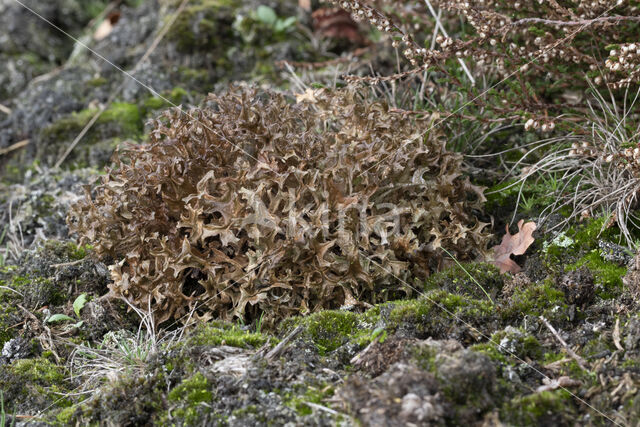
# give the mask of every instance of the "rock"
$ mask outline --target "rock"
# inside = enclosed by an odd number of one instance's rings
[[[19,338],[14,338],[4,343],[4,345],[0,354],[0,366],[4,364],[13,362],[14,360],[27,358],[33,355],[33,346],[31,342],[21,337],[17,337]]]
[[[640,350],[640,318],[637,314],[626,323],[624,330],[624,346],[626,350]]]
[[[420,369],[412,364],[400,362],[393,365],[383,374],[373,380],[368,380],[358,375],[350,377],[342,388],[337,392],[338,397],[345,407],[365,425],[377,426],[418,425],[445,425],[444,417],[447,405],[441,394],[437,380],[433,374]]]
[[[609,262],[615,263],[621,266],[629,263],[632,259],[632,255],[626,247],[604,240],[599,240],[598,245],[602,258]]]
[[[628,290],[634,298],[640,297],[640,254],[638,254],[629,262],[628,266],[628,270],[627,274],[623,278],[623,284]]]

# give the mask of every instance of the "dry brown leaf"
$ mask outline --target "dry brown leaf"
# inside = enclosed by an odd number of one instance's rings
[[[499,267],[501,273],[510,272],[515,274],[521,271],[521,267],[510,258],[511,254],[516,255],[520,255],[524,254],[526,250],[534,241],[532,234],[536,229],[536,224],[533,222],[529,222],[523,225],[524,220],[519,220],[518,225],[519,232],[513,235],[509,234],[508,225],[506,227],[506,233],[503,237],[501,244],[493,247],[494,255],[494,259],[490,262]]]
[[[311,0],[299,0],[298,5],[299,3],[299,7],[306,11],[311,11]]]
[[[350,13],[340,8],[320,8],[312,13],[313,28],[320,36],[333,39],[348,39],[351,43],[360,44],[364,43],[365,39],[360,33],[358,25],[352,18]]]
[[[113,30],[113,29],[119,20],[121,15],[120,11],[113,11],[104,19],[96,29],[93,35],[94,40],[99,41],[107,37]]]

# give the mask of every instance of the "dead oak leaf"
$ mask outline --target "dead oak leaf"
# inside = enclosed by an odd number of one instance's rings
[[[346,39],[355,44],[364,44],[366,40],[360,33],[358,25],[353,19],[350,13],[340,8],[321,8],[316,10],[312,14],[312,24],[315,32],[322,37],[332,39]]]
[[[95,41],[99,41],[107,37],[113,30],[115,26],[121,17],[121,13],[118,11],[112,11],[98,26],[94,32],[93,37]]]
[[[512,235],[509,233],[508,224],[506,227],[506,233],[503,237],[501,244],[493,247],[494,259],[490,261],[499,268],[501,273],[510,272],[515,274],[521,271],[521,267],[510,258],[510,254],[517,255],[523,255],[527,249],[534,241],[532,234],[536,229],[536,224],[533,222],[529,222],[523,225],[524,220],[520,220],[517,225],[519,230],[516,234]]]

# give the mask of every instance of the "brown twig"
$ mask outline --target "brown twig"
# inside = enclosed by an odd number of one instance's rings
[[[274,64],[279,68],[285,68],[287,63],[294,68],[313,69],[324,68],[330,66],[352,61],[353,59],[368,53],[372,50],[373,45],[356,49],[348,55],[326,61],[314,62],[310,62],[290,61],[284,60],[278,61]]]
[[[30,318],[34,321],[38,323],[40,323],[39,319],[32,313],[21,305],[19,304],[16,305]]]
[[[26,139],[21,141],[20,141],[6,148],[2,149],[0,149],[0,156],[4,155],[21,148],[24,147],[30,143],[30,139]]]
[[[561,344],[569,356],[573,358],[581,369],[585,371],[589,371],[584,366],[585,361],[576,353],[570,348],[564,340],[559,334],[556,330],[543,316],[539,316],[539,318]]]
[[[300,325],[296,328],[277,345],[265,355],[264,354],[264,359],[270,360],[274,360],[279,357],[289,343],[293,339],[302,332],[304,326]]]
[[[570,21],[551,20],[542,18],[524,18],[513,22],[509,25],[516,26],[525,25],[535,23],[556,26],[582,26],[580,25],[588,26],[603,23],[618,23],[624,21],[640,22],[640,16],[609,16],[605,17],[601,17],[592,19],[586,19]]]
[[[614,344],[618,350],[623,351],[624,351],[624,349],[621,344],[620,337],[620,320],[621,319],[617,318],[612,336]]]
[[[0,289],[5,289],[14,292],[23,297],[24,297],[24,294],[12,288],[5,286],[0,285]]]
[[[76,265],[82,262],[85,259],[81,259],[79,260],[56,264],[52,264],[48,267],[53,268],[58,268],[63,267]]]

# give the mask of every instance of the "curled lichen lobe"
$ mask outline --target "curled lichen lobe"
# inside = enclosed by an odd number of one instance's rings
[[[295,104],[282,95],[235,88],[225,96],[209,96],[207,107],[186,112],[169,110],[155,121],[148,145],[133,147],[115,155],[116,167],[70,211],[69,225],[83,243],[92,243],[99,255],[107,255],[118,261],[111,266],[111,292],[142,306],[153,306],[158,322],[184,316],[197,306],[194,316],[228,318],[235,316],[257,317],[261,312],[269,322],[286,316],[365,302],[377,302],[409,292],[402,280],[425,276],[440,267],[442,246],[461,260],[473,258],[487,246],[484,226],[470,213],[482,207],[482,192],[461,175],[461,156],[445,150],[442,135],[407,117],[390,112],[386,104],[358,99],[354,93],[317,91]]]

